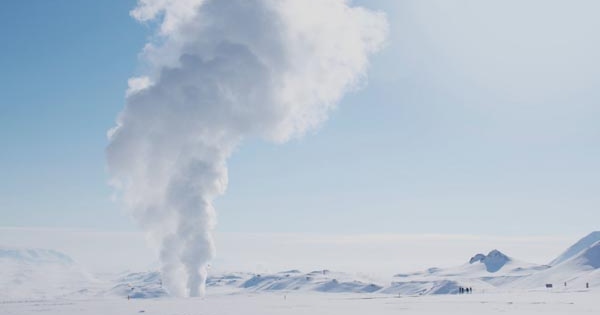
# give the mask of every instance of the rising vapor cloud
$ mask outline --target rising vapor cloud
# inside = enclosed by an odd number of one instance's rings
[[[160,244],[163,281],[170,294],[178,296],[197,296],[203,294],[208,262],[216,255],[211,233],[215,224],[214,199],[225,192],[227,184],[227,159],[244,138],[258,137],[275,142],[284,142],[317,127],[324,121],[344,93],[360,84],[365,76],[369,55],[380,49],[387,35],[387,23],[384,15],[351,5],[345,0],[140,0],[131,14],[135,19],[157,26],[156,34],[141,52],[147,75],[130,79],[125,108],[118,117],[116,126],[109,131],[110,144],[107,149],[107,161],[112,183],[118,190],[125,206],[151,238]]]

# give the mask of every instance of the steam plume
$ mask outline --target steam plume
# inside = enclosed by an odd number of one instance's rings
[[[141,53],[147,69],[147,76],[130,79],[126,106],[117,119],[117,124],[109,133],[110,143],[107,150],[107,160],[112,183],[121,191],[124,204],[151,238],[160,243],[163,281],[170,294],[178,296],[197,296],[203,294],[207,263],[216,255],[211,235],[215,222],[214,199],[225,192],[227,184],[227,158],[245,137],[259,137],[276,142],[284,142],[319,126],[347,90],[356,86],[365,75],[369,55],[377,51],[385,40],[387,29],[386,18],[381,14],[350,6],[345,0],[141,0],[131,14],[138,21],[155,21],[158,27],[155,37]]]

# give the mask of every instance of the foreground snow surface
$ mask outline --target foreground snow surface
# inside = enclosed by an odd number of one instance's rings
[[[405,314],[494,314],[498,313],[521,314],[600,314],[600,305],[597,301],[598,292],[527,292],[407,297],[400,297],[385,295],[296,293],[222,294],[209,294],[206,298],[186,299],[162,298],[158,299],[120,299],[110,298],[83,300],[61,300],[0,302],[0,314],[6,315],[41,314],[70,314],[97,315],[141,314],[182,315],[259,314],[263,315],[276,314]]]

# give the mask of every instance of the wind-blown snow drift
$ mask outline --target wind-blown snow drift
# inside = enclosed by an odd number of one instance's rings
[[[206,276],[206,266],[215,253],[211,232],[215,223],[214,198],[224,193],[227,185],[227,158],[245,137],[260,137],[277,142],[284,142],[319,126],[347,90],[355,87],[364,78],[369,56],[380,48],[387,34],[387,24],[384,15],[349,5],[345,0],[179,0],[141,0],[131,14],[139,21],[159,20],[159,28],[153,41],[147,44],[142,55],[148,70],[146,76],[131,79],[125,108],[118,117],[117,126],[109,132],[110,143],[106,153],[111,181],[122,193],[123,202],[150,237],[160,243],[163,280],[171,295],[202,295]]]

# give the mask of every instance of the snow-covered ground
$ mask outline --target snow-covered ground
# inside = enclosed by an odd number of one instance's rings
[[[499,314],[599,314],[600,306],[597,302],[598,292],[580,292],[558,293],[542,292],[458,295],[436,295],[416,297],[400,297],[387,295],[303,293],[219,294],[210,294],[202,299],[137,299],[133,300],[121,299],[63,300],[13,302],[0,304],[0,313],[4,315],[51,314],[74,315],[138,314],[159,315],[196,315],[255,314],[266,315],[309,314],[313,315],[324,314],[362,315],[367,314]]]

